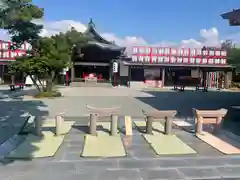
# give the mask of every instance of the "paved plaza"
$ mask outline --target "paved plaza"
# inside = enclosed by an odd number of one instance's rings
[[[143,120],[142,109],[149,110],[153,109],[170,110],[177,110],[178,112],[176,119],[189,121],[193,120],[192,108],[207,109],[230,108],[228,106],[239,105],[240,99],[240,94],[231,92],[207,92],[209,93],[186,91],[187,92],[155,91],[142,91],[124,88],[103,88],[97,87],[91,88],[71,87],[63,88],[59,88],[65,97],[55,99],[34,100],[22,94],[11,95],[5,91],[1,91],[8,96],[1,99],[0,120],[1,127],[0,136],[0,144],[17,132],[19,128],[28,114],[49,119],[53,118],[56,114],[63,113],[66,120],[74,120],[75,124],[65,138],[63,143],[57,152],[54,157],[22,161],[18,160],[12,161],[4,161],[0,167],[0,180],[26,180],[30,179],[41,180],[60,180],[64,179],[73,180],[92,180],[136,180],[179,179],[240,179],[240,156],[234,155],[224,155],[212,147],[196,138],[192,134],[175,127],[173,131],[182,141],[194,149],[198,153],[193,155],[175,155],[157,156],[149,145],[141,135],[137,128],[133,125],[133,135],[129,141],[123,134],[122,137],[127,153],[127,157],[111,158],[84,158],[80,156],[84,143],[84,134],[87,129],[88,117],[89,113],[86,108],[86,104],[99,107],[121,106],[120,126],[120,130],[124,130],[124,116],[131,116],[133,120]]]

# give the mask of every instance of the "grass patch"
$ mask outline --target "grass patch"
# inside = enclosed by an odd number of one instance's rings
[[[38,98],[50,98],[61,97],[62,96],[60,92],[56,91],[52,91],[48,92],[40,92],[38,93],[33,97]]]

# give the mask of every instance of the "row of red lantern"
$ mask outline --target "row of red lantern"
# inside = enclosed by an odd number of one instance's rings
[[[188,57],[184,57],[166,56],[138,56],[134,55],[132,56],[132,60],[133,62],[148,63],[153,64],[158,63],[179,64],[216,64],[220,65],[223,64],[227,64],[226,58],[202,58]]]
[[[11,46],[13,45],[12,42],[6,41],[0,41],[0,60],[3,61],[11,61],[15,59],[17,57],[18,57],[22,56],[26,54],[26,50],[30,48],[29,44],[25,43],[19,48],[15,50],[11,50]]]
[[[1,41],[0,39],[0,50],[8,50],[12,48],[10,47],[14,44],[12,42],[8,41]],[[22,46],[17,49],[19,50],[26,50],[30,48],[30,44],[26,43],[25,43],[21,45]]]
[[[132,50],[132,54],[137,55],[147,55],[151,54],[152,55],[164,55],[183,56],[213,56],[222,57],[226,57],[227,55],[226,51],[218,49],[212,49],[194,48],[179,48],[161,47],[152,47],[134,46]]]
[[[0,52],[0,59],[3,60],[7,60],[5,61],[9,60],[13,60],[17,57],[18,57],[22,56],[26,54],[26,52],[22,50],[18,50],[18,49],[16,50],[1,51]]]

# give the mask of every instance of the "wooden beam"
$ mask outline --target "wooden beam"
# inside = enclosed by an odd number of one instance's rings
[[[125,135],[128,136],[132,136],[132,121],[131,116],[125,116]]]

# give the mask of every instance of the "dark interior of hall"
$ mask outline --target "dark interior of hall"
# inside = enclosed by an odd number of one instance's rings
[[[108,49],[104,49],[95,45],[88,45],[85,47],[81,48],[81,53],[80,52],[80,50],[76,49],[75,56],[73,60],[75,61],[73,62],[91,62],[106,63],[110,63],[112,59],[115,59],[121,55],[121,52],[119,51],[113,51]],[[82,57],[79,55],[81,54],[83,55]]]

